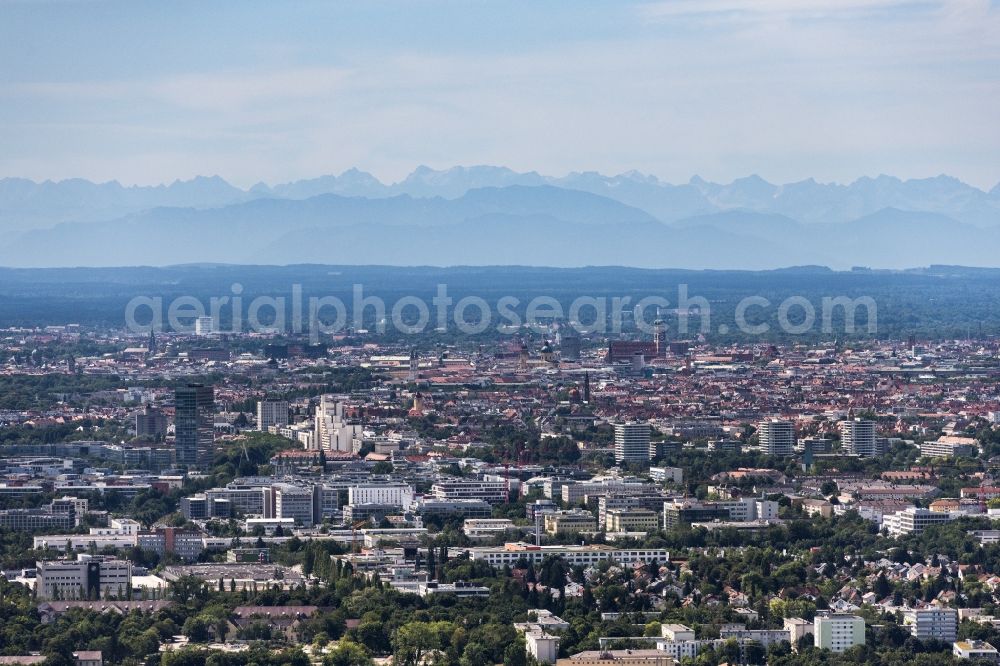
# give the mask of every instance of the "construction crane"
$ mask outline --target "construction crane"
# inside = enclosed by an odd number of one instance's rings
[[[366,520],[362,520],[356,522],[352,524],[351,528],[352,532],[352,554],[358,554],[357,539],[357,532],[356,532],[358,528],[363,528],[369,522]]]

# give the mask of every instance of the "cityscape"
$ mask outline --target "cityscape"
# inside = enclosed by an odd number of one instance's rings
[[[1000,472],[994,463],[1000,456],[1000,340],[716,344],[671,336],[658,319],[652,336],[608,340],[553,320],[543,333],[470,344],[381,343],[377,333],[347,332],[318,345],[290,337],[222,334],[207,316],[190,333],[132,334],[67,325],[2,330],[2,500],[4,599],[31,605],[43,625],[68,627],[91,614],[149,626],[130,641],[80,638],[93,650],[75,649],[73,659],[137,658],[137,650],[152,650],[167,660],[194,650],[242,653],[260,641],[334,663],[409,658],[410,652],[462,650],[459,659],[519,663],[784,663],[813,650],[856,655],[860,645],[887,645],[976,659],[996,659],[996,554],[1000,552]],[[30,653],[31,633],[14,639]],[[482,624],[459,630],[470,613]]]
[[[161,3],[6,0],[0,3],[0,398],[0,666],[1000,666],[1000,4],[995,0],[619,0],[487,3],[464,0]]]

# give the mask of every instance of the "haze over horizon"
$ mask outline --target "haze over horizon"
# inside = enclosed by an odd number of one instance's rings
[[[623,173],[634,169],[677,184],[695,174],[720,183],[755,173],[772,182],[840,182],[886,173],[905,179],[950,174],[985,191],[1000,183],[997,65],[1000,61],[1000,6],[988,0],[880,0],[869,2],[818,0],[683,0],[671,2],[528,3],[456,6],[449,2],[337,4],[174,3],[168,12],[157,6],[127,3],[6,2],[0,10],[0,58],[17,65],[0,70],[0,176],[150,184],[214,173],[245,189],[259,181],[286,182],[357,167],[395,183],[419,163],[440,169],[456,164],[504,164],[517,171]]]
[[[0,4],[0,90],[0,266],[48,266],[199,263],[339,263],[768,268],[805,264],[902,268],[940,263],[1000,267],[1000,77],[1000,0],[665,0],[488,4],[450,1],[280,4],[180,2],[162,6],[121,2],[13,2]]]
[[[0,251],[0,266],[60,266],[165,265],[190,263],[273,264],[505,265],[562,266],[617,265],[642,267],[767,269],[808,263],[842,269],[858,265],[882,268],[907,268],[937,264],[1000,266],[995,248],[1000,246],[1000,186],[986,193],[949,176],[905,181],[889,176],[859,179],[848,185],[823,184],[810,180],[778,186],[753,175],[723,185],[696,178],[676,186],[634,172],[612,177],[593,172],[551,177],[485,165],[437,171],[422,167],[397,183],[385,184],[363,171],[273,185],[259,184],[247,192],[215,176],[150,188],[132,188],[77,180],[43,184],[0,178],[0,229],[7,239]]]
[[[604,178],[630,178],[666,186],[682,186],[702,182],[720,185],[729,185],[759,179],[767,184],[782,187],[804,183],[815,183],[821,186],[848,187],[863,181],[874,181],[887,178],[902,182],[918,182],[951,179],[982,192],[1000,191],[1000,181],[982,187],[943,172],[919,177],[903,178],[891,173],[866,173],[840,180],[825,181],[810,175],[787,181],[769,179],[756,172],[735,175],[731,178],[718,180],[704,177],[698,173],[693,173],[687,178],[668,180],[656,174],[634,169],[606,173],[599,170],[573,170],[557,173],[545,173],[537,169],[518,171],[505,165],[475,164],[446,165],[439,168],[424,164],[417,164],[397,178],[385,178],[355,165],[338,171],[323,172],[296,178],[277,178],[272,181],[258,180],[247,185],[233,181],[218,173],[196,173],[148,183],[130,183],[127,178],[112,178],[104,180],[95,180],[81,176],[68,176],[64,178],[31,178],[13,174],[0,177],[0,181],[28,181],[40,185],[47,183],[60,184],[75,181],[84,181],[96,185],[118,184],[127,189],[160,188],[209,181],[220,180],[232,187],[249,193],[267,188],[317,181],[328,178],[370,177],[379,184],[390,188],[402,186],[420,177],[446,175],[464,171],[489,170],[505,171],[518,176],[534,176],[551,181],[583,176],[598,176]]]

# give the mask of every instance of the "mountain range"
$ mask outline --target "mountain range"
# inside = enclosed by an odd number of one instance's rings
[[[421,265],[622,265],[647,267],[764,269],[813,263],[839,269],[859,265],[896,269],[937,263],[1000,267],[1000,185],[987,192],[948,176],[904,181],[893,177],[861,178],[847,185],[819,183],[812,179],[778,186],[754,175],[721,185],[697,177],[677,186],[634,171],[611,177],[592,172],[553,177],[485,165],[438,171],[422,166],[399,182],[387,184],[360,170],[277,185],[258,184],[245,191],[216,176],[151,187],[125,187],[116,182],[97,184],[81,179],[41,183],[15,178],[0,179],[0,266],[51,266],[165,265],[200,262],[275,264],[307,263]]]

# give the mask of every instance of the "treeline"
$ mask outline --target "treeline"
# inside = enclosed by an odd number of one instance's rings
[[[76,400],[85,395],[100,391],[113,390],[126,387],[124,383],[118,376],[87,375],[79,374],[53,374],[35,375],[20,374],[16,375],[0,375],[0,409],[13,410],[43,410],[51,408],[59,402],[60,393]]]

